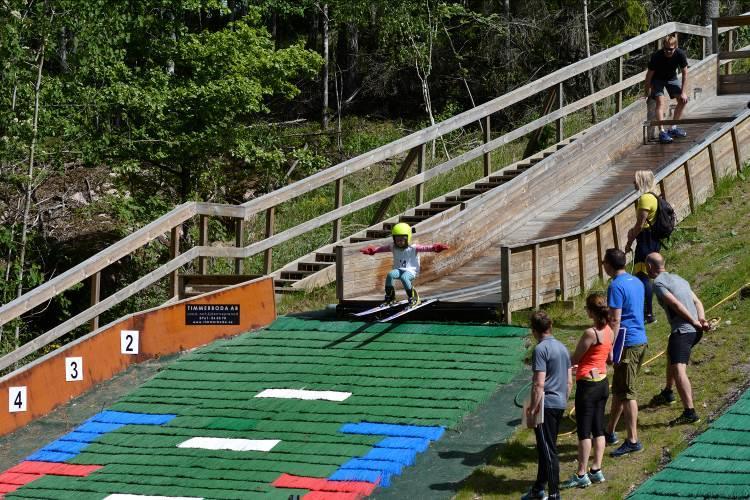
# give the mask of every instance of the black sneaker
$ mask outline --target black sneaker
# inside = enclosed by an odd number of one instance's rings
[[[675,397],[673,391],[670,389],[663,389],[660,393],[654,396],[651,401],[651,405],[670,405],[675,403]]]
[[[695,413],[688,414],[687,412],[683,412],[680,416],[673,420],[668,423],[670,427],[678,425],[689,424],[695,424],[701,421],[700,417]]]

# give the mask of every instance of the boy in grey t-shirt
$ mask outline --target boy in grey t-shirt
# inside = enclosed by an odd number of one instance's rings
[[[527,421],[532,422],[539,412],[543,412],[543,422],[534,428],[536,438],[538,458],[538,471],[535,483],[523,499],[545,498],[545,486],[549,486],[549,499],[559,498],[559,462],[556,445],[559,427],[572,385],[572,376],[569,352],[565,346],[553,337],[551,329],[552,323],[546,313],[539,311],[533,314],[530,321],[532,333],[538,343],[532,355],[533,384],[530,403],[527,412]]]
[[[671,330],[667,348],[668,358],[666,388],[653,399],[654,403],[666,403],[673,402],[674,398],[671,387],[675,384],[680,395],[684,408],[683,414],[669,423],[670,426],[689,423],[696,423],[701,420],[694,410],[691,382],[686,374],[692,348],[700,339],[701,333],[709,328],[705,319],[703,305],[691,288],[688,282],[676,274],[666,272],[664,258],[656,251],[646,257],[646,264],[649,275],[654,281],[654,293],[669,319]]]

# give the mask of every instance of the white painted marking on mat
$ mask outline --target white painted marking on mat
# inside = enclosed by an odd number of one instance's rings
[[[179,444],[178,448],[193,448],[215,450],[252,451],[260,451],[267,452],[274,448],[281,440],[260,440],[238,439],[221,438],[199,437],[195,437]]]
[[[103,500],[203,500],[203,497],[178,497],[156,496],[149,496],[129,494],[112,494],[108,496]]]
[[[267,389],[254,396],[258,398],[296,399],[307,400],[324,400],[341,402],[349,398],[353,394],[349,392],[325,391],[295,390],[297,389]]]

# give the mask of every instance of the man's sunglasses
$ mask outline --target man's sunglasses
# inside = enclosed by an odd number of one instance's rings
[[[669,53],[673,53],[676,49],[676,47],[672,48],[663,48],[664,52]]]

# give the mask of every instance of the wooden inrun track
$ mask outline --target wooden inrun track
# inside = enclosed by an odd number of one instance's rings
[[[687,137],[666,145],[653,141],[643,145],[642,134],[646,112],[646,100],[637,101],[617,115],[595,127],[572,145],[547,157],[526,172],[524,176],[483,195],[484,200],[445,221],[442,225],[414,238],[417,243],[443,242],[451,246],[451,250],[441,254],[422,254],[423,272],[416,284],[422,297],[434,297],[446,302],[479,302],[501,305],[507,321],[513,310],[536,306],[578,293],[604,275],[600,264],[605,248],[624,247],[628,230],[635,221],[635,201],[638,195],[633,186],[634,172],[647,168],[655,173],[661,191],[675,208],[680,221],[711,195],[720,178],[736,174],[750,155],[750,94],[716,95],[716,61],[705,60],[690,68],[690,80],[696,92],[684,115]],[[339,297],[345,308],[381,300],[384,275],[390,268],[390,255],[364,256],[358,253],[361,244],[338,247]]]
[[[277,292],[309,289],[337,280],[338,297],[344,305],[380,299],[384,274],[390,267],[390,255],[364,257],[357,252],[368,240],[376,244],[396,221],[405,220],[416,226],[418,241],[445,241],[453,247],[447,253],[425,256],[418,284],[423,294],[462,304],[475,300],[503,306],[506,320],[512,310],[537,305],[576,293],[602,274],[598,256],[603,248],[620,245],[633,216],[632,172],[639,168],[653,168],[671,202],[685,215],[710,194],[717,179],[737,171],[750,153],[745,92],[750,92],[750,78],[726,72],[730,60],[749,56],[750,52],[732,47],[732,26],[746,23],[747,17],[724,19],[712,28],[671,22],[559,70],[451,118],[241,205],[190,202],[182,205],[83,262],[0,307],[0,327],[42,308],[51,300],[83,285],[90,292],[91,304],[14,351],[0,358],[0,371],[21,365],[24,359],[67,334],[89,326],[92,332],[100,331],[99,316],[151,286],[164,285],[171,300],[178,300],[181,282],[200,292],[254,278],[244,271],[250,258],[262,256],[262,273],[276,279]],[[679,32],[682,45],[692,45],[690,117],[715,117],[717,121],[686,125],[690,137],[671,146],[640,145],[646,108],[643,99],[623,108],[624,94],[640,90],[644,77],[641,65],[626,75],[626,61],[647,57],[666,35]],[[171,256],[140,277],[103,297],[100,284],[102,272],[166,235]],[[493,151],[551,124],[557,128],[557,145],[509,165],[493,165]],[[276,219],[277,208],[319,189],[331,198],[332,210],[295,225]],[[453,151],[449,160],[431,166],[425,157],[428,145],[454,132],[481,130],[482,143],[467,151]],[[498,134],[492,127],[497,113],[533,98],[550,104],[545,114],[511,131]],[[615,116],[573,137],[563,137],[565,118],[605,99],[615,103]],[[349,201],[345,182],[362,182],[355,176],[366,169],[385,169],[395,162],[402,164],[391,186]],[[481,162],[481,177],[468,185],[426,202],[428,183],[472,162]],[[566,100],[565,91],[589,70],[610,64],[619,68],[613,84],[576,100]],[[300,240],[330,225],[329,237],[309,248],[318,250],[289,262],[274,262],[274,249]],[[379,204],[372,226],[346,236],[345,217]],[[212,217],[234,227],[235,242],[211,241],[209,221]],[[388,217],[389,200],[402,193],[413,194],[412,208],[401,214]],[[235,276],[210,276],[210,262],[222,259],[231,262]],[[265,236],[247,243],[249,221],[264,223]],[[181,238],[186,226],[198,227],[198,241]],[[705,48],[711,39],[714,47],[728,50],[707,56]]]

